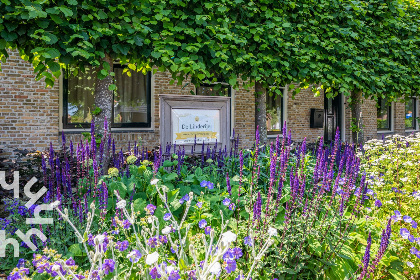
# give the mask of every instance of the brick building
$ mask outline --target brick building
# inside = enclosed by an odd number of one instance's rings
[[[32,66],[13,52],[0,71],[0,146],[5,156],[14,156],[16,149],[41,150],[46,149],[51,141],[56,147],[63,132],[67,138],[77,142],[82,138],[81,132],[89,130],[93,100],[89,90],[92,86],[92,80],[87,75],[76,77],[63,75],[53,88],[46,88],[42,81],[35,81]],[[163,94],[196,95],[222,95],[231,97],[231,129],[240,135],[241,147],[250,147],[254,139],[255,125],[255,107],[254,91],[245,89],[240,83],[239,89],[234,90],[222,83],[207,85],[197,88],[187,81],[181,86],[170,83],[171,78],[169,73],[158,72],[152,76],[135,73],[130,77],[122,76],[122,67],[114,65],[117,86],[121,92],[115,96],[112,129],[113,136],[120,146],[139,141],[146,147],[158,146],[160,134],[159,96]],[[309,142],[315,142],[321,135],[330,139],[334,132],[332,127],[339,126],[342,132],[342,140],[351,142],[350,123],[350,111],[344,98],[339,96],[333,100],[325,99],[323,95],[315,97],[310,89],[303,90],[293,99],[285,86],[283,97],[267,96],[268,138],[274,138],[281,133],[282,122],[286,120],[295,141],[302,141],[305,136]],[[415,119],[419,114],[418,100],[413,98],[407,103],[394,103],[389,105],[380,100],[379,109],[375,101],[365,99],[363,106],[364,135],[366,139],[379,138],[384,134],[398,133],[403,134],[418,130],[418,124]],[[311,109],[316,109],[323,114],[321,123],[322,127],[311,128]]]

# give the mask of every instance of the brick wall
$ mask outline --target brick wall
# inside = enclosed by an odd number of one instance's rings
[[[35,81],[32,66],[20,58],[16,52],[11,52],[7,62],[2,64],[2,71],[0,71],[0,148],[4,152],[3,156],[16,157],[16,149],[45,150],[51,141],[55,147],[59,147],[59,142],[61,138],[61,131],[59,131],[59,82],[52,88],[47,89],[42,81]],[[153,76],[152,89],[152,125],[151,129],[112,132],[118,148],[126,149],[129,143],[137,142],[150,149],[158,146],[160,137],[159,132],[160,121],[159,116],[159,94],[177,94],[188,95],[195,91],[195,86],[188,80],[184,81],[182,85],[170,84],[171,76],[168,72],[158,72]],[[240,87],[234,91],[235,108],[234,121],[235,133],[240,134],[240,147],[250,147],[253,142],[255,132],[254,99],[253,92],[246,90],[242,85],[240,80]],[[81,131],[65,130],[65,134],[68,141],[79,142],[82,138]]]
[[[58,96],[59,89],[57,84],[52,88],[46,90],[44,81],[36,81],[32,66],[21,59],[16,52],[11,52],[6,64],[2,63],[2,71],[0,71],[0,148],[3,148],[5,156],[14,156],[14,149],[40,150],[44,149],[48,146],[50,141],[57,144],[58,136],[59,114],[58,105],[59,101]]]
[[[59,128],[59,82],[52,88],[46,89],[43,81],[35,81],[32,66],[21,59],[16,52],[10,52],[10,56],[6,63],[2,63],[2,71],[0,71],[0,149],[5,153],[1,156],[12,157],[16,155],[15,149],[40,150],[46,149],[51,141],[58,148],[61,135]],[[159,94],[176,94],[189,95],[191,91],[195,92],[195,87],[187,79],[182,85],[170,84],[171,77],[169,73],[158,72],[153,76],[152,89],[152,127],[148,130],[137,130],[118,132],[114,131],[113,136],[118,144],[118,149],[127,147],[129,142],[141,142],[145,147],[152,148],[158,145],[160,137],[159,132]],[[303,90],[293,98],[291,92],[288,93],[286,101],[288,129],[292,130],[293,140],[301,142],[306,136],[308,142],[315,142],[325,131],[321,128],[310,128],[310,108],[324,109],[324,94],[315,97],[310,88]],[[240,80],[239,88],[233,92],[234,108],[234,126],[236,134],[240,135],[240,147],[252,147],[255,135],[255,101],[253,89],[247,91]],[[371,100],[365,100],[362,105],[365,139],[380,138],[383,134],[377,133],[376,124],[376,102]],[[405,133],[405,108],[404,103],[394,103],[394,133]],[[345,133],[347,142],[351,140],[350,121],[350,109],[345,101]],[[82,137],[80,132],[65,130],[67,139],[77,143]]]

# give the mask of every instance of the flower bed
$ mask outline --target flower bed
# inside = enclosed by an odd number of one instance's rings
[[[375,206],[372,207],[371,217],[372,223],[382,222],[391,216],[393,225],[393,242],[390,252],[395,260],[399,261],[393,271],[386,270],[382,271],[383,275],[395,274],[396,269],[400,270],[403,275],[407,275],[411,279],[420,279],[420,236],[417,223],[420,221],[419,207],[420,191],[419,185],[420,181],[420,134],[406,136],[396,135],[387,137],[382,140],[372,140],[367,142],[363,148],[363,154],[362,169],[366,171],[372,194],[376,199]]]
[[[209,147],[198,156],[186,155],[183,147],[169,146],[151,154],[135,145],[126,152],[114,152],[112,138],[104,136],[98,145],[93,141],[67,147],[63,141],[64,154],[59,156],[51,149],[49,155],[43,157],[44,181],[49,188],[43,202],[54,203],[54,226],[47,225],[40,228],[50,239],[39,247],[45,247],[31,259],[29,249],[26,256],[28,261],[22,260],[10,275],[10,279],[31,275],[39,279],[54,277],[65,279],[232,279],[317,278],[336,279],[353,278],[362,279],[372,276],[382,259],[387,260],[386,252],[390,236],[390,225],[385,222],[379,225],[384,231],[373,231],[370,235],[365,229],[372,226],[365,216],[365,205],[373,202],[368,194],[366,176],[359,176],[360,161],[351,145],[340,143],[338,133],[335,142],[325,147],[321,141],[316,149],[307,152],[305,141],[295,147],[291,142],[290,133],[269,146],[260,145],[257,131],[255,149],[226,151],[216,146]],[[103,167],[106,155],[110,156],[111,167],[106,173]],[[24,224],[16,220],[20,228]]]

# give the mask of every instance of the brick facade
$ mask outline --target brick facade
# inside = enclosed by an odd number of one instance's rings
[[[20,58],[16,52],[11,52],[7,62],[2,64],[2,71],[0,71],[0,148],[4,152],[3,156],[15,156],[15,149],[42,150],[48,147],[51,141],[57,148],[62,131],[60,127],[60,87],[58,82],[53,88],[45,88],[43,81],[36,81],[32,66]],[[145,147],[152,148],[158,145],[160,137],[159,122],[159,94],[174,94],[189,95],[191,91],[195,92],[195,86],[185,80],[182,85],[170,84],[171,77],[169,73],[157,72],[152,79],[152,128],[146,129],[113,131],[113,135],[120,148],[134,142],[141,142]],[[284,107],[288,128],[292,130],[293,140],[301,142],[306,136],[308,142],[315,142],[319,137],[324,135],[324,128],[310,128],[310,108],[324,109],[324,97],[322,93],[316,98],[310,89],[304,89],[293,98],[291,94],[286,94]],[[234,124],[235,132],[240,135],[240,147],[251,147],[254,139],[255,125],[255,102],[253,90],[245,89],[241,80],[239,88],[233,91]],[[362,106],[365,140],[382,137],[382,133],[377,133],[376,124],[376,102],[371,100],[365,100]],[[405,104],[396,102],[393,106],[393,133],[405,133]],[[350,141],[351,137],[350,124],[350,110],[345,99],[344,106],[345,140]],[[64,130],[66,137],[74,142],[80,141],[81,137],[80,131]]]

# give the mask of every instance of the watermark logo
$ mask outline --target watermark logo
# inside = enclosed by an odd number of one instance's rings
[[[26,225],[36,225],[53,224],[53,218],[44,218],[40,216],[40,211],[52,211],[54,208],[52,203],[50,204],[45,204],[37,205],[34,210],[34,218],[26,218]],[[36,193],[32,193],[30,189],[38,180],[34,177],[27,182],[24,188],[24,194],[29,200],[24,206],[29,209],[47,192],[47,188],[43,187]],[[28,247],[34,251],[38,248],[32,243],[31,238],[34,234],[44,242],[48,239],[40,230],[33,228],[24,233],[18,229],[15,233]],[[0,230],[0,258],[5,257],[5,253],[7,245],[12,245],[14,249],[14,257],[19,257],[19,242],[14,238],[6,238],[6,230]],[[0,186],[6,190],[13,190],[14,196],[15,199],[19,199],[19,171],[15,171],[13,175],[14,179],[13,184],[6,184],[6,171],[0,171]]]

